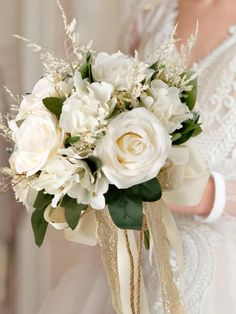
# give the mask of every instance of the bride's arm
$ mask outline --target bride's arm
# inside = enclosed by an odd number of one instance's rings
[[[225,181],[225,189],[219,189],[216,193],[216,184],[213,176],[210,176],[200,203],[194,206],[187,206],[177,205],[172,203],[168,203],[169,208],[174,212],[180,214],[198,215],[199,216],[206,217],[210,215],[215,208],[217,208],[219,213],[223,213],[231,215],[236,216],[236,182],[232,181]],[[219,192],[222,195],[218,195]],[[218,216],[216,212],[217,217]]]
[[[201,201],[199,204],[192,206],[180,205],[169,202],[168,201],[168,206],[174,213],[183,214],[196,215],[200,215],[207,216],[210,212],[213,207],[215,198],[215,184],[212,175],[209,179],[207,184]]]

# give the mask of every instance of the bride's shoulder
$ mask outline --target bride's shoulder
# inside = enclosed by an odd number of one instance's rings
[[[147,1],[139,0],[134,7],[129,7],[129,14],[125,24],[124,22],[122,28],[120,31],[120,40],[119,45],[122,50],[127,53],[133,54],[135,50],[139,50],[140,45],[144,38],[148,37],[149,34],[166,32],[172,25],[176,17],[178,6],[178,0],[151,0]]]
[[[166,24],[166,21],[170,20],[172,16],[176,14],[177,7],[178,3],[178,0],[160,0],[156,1],[150,0],[152,1],[140,1],[139,5],[133,10],[129,19],[129,25],[128,30],[129,30],[126,34],[127,38],[128,38],[127,42],[129,43],[127,51],[131,53],[139,47],[140,42],[148,33],[152,33],[156,29],[156,25],[162,25]]]

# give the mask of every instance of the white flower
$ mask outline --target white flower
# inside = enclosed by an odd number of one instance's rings
[[[109,83],[119,90],[126,90],[128,85],[128,78],[131,66],[133,62],[131,58],[123,54],[120,51],[110,55],[104,52],[98,54],[95,60],[95,63],[92,69],[94,77],[96,81],[104,81]]]
[[[34,212],[35,208],[33,206],[35,202],[38,192],[32,188],[27,180],[23,180],[13,185],[13,189],[15,193],[16,199],[23,203],[27,210],[30,214]]]
[[[33,95],[39,99],[43,99],[47,97],[62,97],[70,95],[72,91],[73,85],[72,81],[71,80],[67,81],[56,81],[54,82],[50,80],[46,77],[42,77],[36,84],[33,89],[32,94]]]
[[[75,159],[75,156],[70,157],[71,151],[63,150],[63,156],[57,155],[46,164],[39,177],[33,182],[32,187],[39,191],[44,189],[49,194],[54,195],[52,206],[56,207],[64,195],[68,194],[71,198],[75,198],[79,204],[89,204],[96,209],[103,209],[105,206],[105,199],[103,194],[108,190],[108,181],[99,171],[95,174],[92,173],[87,163],[80,159]],[[67,152],[69,156],[64,156]]]
[[[43,103],[41,99],[38,98],[32,94],[31,94],[24,96],[19,108],[19,112],[16,118],[18,120],[23,120],[29,115],[36,112],[43,111],[47,111],[47,110]]]
[[[104,123],[104,121],[109,115],[114,108],[115,105],[114,100],[115,99],[111,100],[113,89],[112,85],[104,82],[99,83],[95,82],[84,86],[77,87],[76,93],[75,93],[70,97],[66,100],[63,106],[59,124],[65,132],[71,133],[73,135],[77,135],[81,133],[89,132],[93,132],[97,130],[100,125]]]
[[[47,110],[42,101],[45,97],[64,97],[68,95],[72,92],[73,85],[72,81],[67,81],[69,82],[63,81],[56,82],[53,84],[48,78],[44,77],[37,82],[33,89],[32,93],[24,96],[19,108],[19,112],[16,118],[18,120],[23,120],[29,115],[41,111],[47,111]]]
[[[95,60],[95,62],[92,68],[93,75],[96,81],[104,81],[109,83],[113,85],[113,87],[119,91],[125,91],[129,90],[132,94],[135,93],[135,98],[140,96],[139,90],[143,90],[143,86],[141,83],[145,78],[149,78],[153,73],[153,70],[149,69],[147,64],[141,62],[136,58],[132,58],[118,51],[118,52],[110,55],[104,52],[98,54]],[[137,87],[139,89],[136,91]]]
[[[38,191],[44,190],[48,194],[54,195],[54,199],[52,205],[54,207],[56,207],[59,201],[63,195],[65,195],[72,185],[79,181],[79,178],[77,166],[73,164],[65,158],[61,156],[56,156],[50,160],[44,167],[41,172],[38,178],[35,179],[32,184],[32,187]]]
[[[106,134],[102,139],[95,150],[95,154],[102,160],[103,166],[102,168],[104,173],[111,183],[115,185],[119,188],[127,188],[146,181],[155,177],[163,166],[164,165],[171,148],[171,141],[168,134],[163,126],[156,117],[145,108],[136,108],[131,111],[122,113],[111,121],[108,126]]]
[[[180,92],[178,88],[174,87],[169,87],[167,84],[160,80],[154,80],[151,82],[150,95],[146,95],[142,97],[143,102],[147,109],[149,109],[163,124],[166,127],[169,134],[182,127],[181,123],[188,119],[192,117],[192,115],[189,111],[189,108],[183,103],[181,103],[179,96],[180,96]]]
[[[105,199],[104,194],[107,192],[109,184],[107,179],[99,170],[96,174],[96,176],[93,175],[87,165],[84,168],[84,172],[82,176],[81,177],[80,182],[76,184],[69,190],[67,194],[72,198],[76,198],[78,203],[86,204],[90,204],[92,208],[97,209],[104,209],[105,205]]]
[[[16,121],[12,120],[10,124],[14,133],[14,137],[16,145],[16,151],[12,155],[10,159],[11,166],[20,174],[25,173],[29,176],[33,175],[43,167],[47,161],[49,159],[54,155],[57,149],[61,147],[64,137],[64,135],[60,128],[58,127],[57,122],[53,115],[47,112],[41,112],[39,113],[31,114],[18,126]]]

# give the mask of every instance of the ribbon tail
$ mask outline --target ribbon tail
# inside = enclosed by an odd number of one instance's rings
[[[130,230],[128,230],[128,234],[130,243],[130,247],[133,255],[135,268],[134,278],[137,278],[138,276],[137,272],[138,258],[138,253],[136,240],[134,235],[134,231]],[[148,304],[147,299],[146,291],[143,278],[142,271],[141,272],[141,296],[140,313],[143,314],[141,313],[149,314]],[[137,285],[137,281],[135,284],[135,292],[137,295],[137,289],[138,291]],[[127,282],[127,278],[129,278],[130,277],[126,277],[126,284]],[[123,256],[120,257],[123,258]]]
[[[163,223],[165,224],[167,235],[168,240],[175,253],[178,266],[181,284],[181,288],[183,292],[184,290],[184,279],[183,281],[184,274],[184,263],[183,254],[182,243],[179,231],[174,218],[172,214],[167,206],[163,206],[162,210],[163,218]]]
[[[118,257],[117,253],[118,249],[118,230],[111,220],[111,218],[107,210],[102,210],[100,211],[96,211],[96,218],[98,223],[97,232],[98,243],[99,243],[101,250],[101,255],[103,264],[106,274],[108,282],[112,292],[112,303],[115,310],[118,314],[124,314],[122,307],[121,300],[121,296],[120,298],[121,292],[120,285],[118,275]]]
[[[163,310],[165,314],[171,313],[180,314],[185,314],[184,308],[181,302],[178,290],[173,280],[173,275],[170,263],[170,259],[169,244],[168,240],[166,227],[163,221],[164,212],[166,207],[165,203],[163,201],[159,201],[154,203],[145,203],[145,212],[148,226],[153,242],[154,254],[159,276],[161,290],[162,294]]]
[[[103,210],[101,211],[96,211],[96,218],[98,223],[97,234],[98,242],[101,248],[101,254],[104,268],[105,268],[107,279],[112,292],[112,301],[115,311],[119,314],[133,314],[130,301],[130,294],[132,290],[130,286],[130,277],[131,271],[130,262],[130,258],[127,247],[124,230],[117,228],[112,221],[110,216],[107,210]],[[134,279],[137,279],[138,259],[138,252],[136,240],[133,231],[127,230],[128,241],[133,260]],[[143,276],[141,274],[141,289],[140,293],[141,303],[140,313],[149,314],[146,292],[143,280]],[[134,299],[137,299],[137,293],[138,289],[136,280],[134,280],[133,292],[134,294]]]

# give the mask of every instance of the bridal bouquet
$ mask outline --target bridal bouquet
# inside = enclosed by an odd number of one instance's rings
[[[156,202],[162,198],[163,176],[167,186],[171,179],[164,175],[172,164],[172,148],[184,143],[201,132],[198,114],[193,111],[196,99],[196,75],[186,70],[181,55],[174,56],[170,53],[171,45],[157,48],[154,61],[150,63],[140,61],[137,53],[134,58],[119,52],[110,55],[104,52],[96,54],[89,46],[81,46],[78,35],[75,31],[76,21],[68,24],[63,12],[66,34],[66,59],[61,58],[30,41],[28,45],[39,52],[44,68],[44,73],[31,92],[23,96],[18,107],[14,106],[16,113],[14,117],[8,116],[8,126],[3,124],[4,117],[1,118],[1,130],[4,136],[11,140],[14,146],[9,162],[10,166],[1,169],[2,173],[10,179],[17,198],[24,204],[31,215],[32,226],[37,246],[41,246],[49,223],[58,229],[64,229],[68,239],[80,233],[82,223],[88,213],[93,214],[97,222],[90,220],[92,225],[87,225],[87,232],[93,227],[92,233],[99,234],[99,226],[103,224],[100,214],[106,212],[106,217],[113,228],[128,230],[139,230],[144,234],[145,246],[149,245],[151,223],[144,209],[146,204]]]

